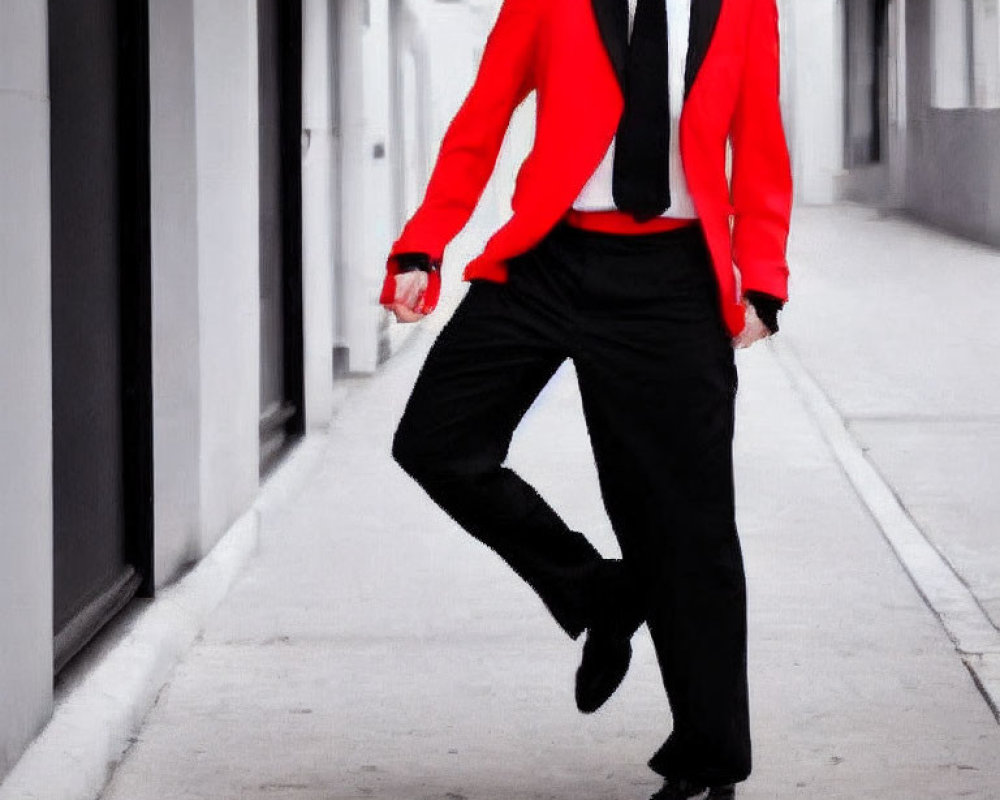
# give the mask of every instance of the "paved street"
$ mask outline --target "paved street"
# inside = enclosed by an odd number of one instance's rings
[[[106,791],[104,800],[268,798],[295,800],[645,800],[660,783],[644,764],[669,729],[670,720],[647,634],[639,631],[632,670],[617,695],[594,717],[581,717],[573,705],[572,682],[580,644],[569,641],[501,562],[435,507],[389,457],[391,434],[427,349],[464,286],[453,279],[469,242],[454,247],[446,301],[374,378],[357,380],[334,422],[321,466],[294,501],[267,520],[259,553],[174,674]],[[835,458],[769,342],[741,353],[736,451],[738,516],[749,578],[754,774],[739,795],[748,800],[799,798],[913,800],[1000,798],[1000,726],[934,612],[929,609]],[[1000,562],[994,532],[996,455],[1000,447],[1000,383],[994,350],[999,257],[993,252],[860,209],[803,209],[798,212],[791,254],[794,301],[782,317],[781,337],[820,384],[914,517],[998,619]],[[508,462],[608,555],[616,551],[600,500],[572,369],[567,362],[539,397],[518,430]]]

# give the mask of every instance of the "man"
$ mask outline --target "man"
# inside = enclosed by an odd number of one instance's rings
[[[432,346],[395,433],[392,456],[445,511],[498,554],[533,588],[568,636],[586,635],[576,678],[576,700],[581,712],[594,712],[612,695],[628,669],[633,631],[647,622],[672,712],[674,729],[649,763],[665,780],[655,799],[730,798],[752,769],[747,700],[745,579],[735,520],[732,457],[733,413],[738,380],[733,351],[774,333],[787,290],[786,246],[791,206],[791,173],[779,106],[779,45],[776,0],[504,0],[470,92],[448,128],[422,203],[390,250],[380,301],[402,322],[416,321],[435,309],[444,248],[468,220],[492,171],[512,111],[533,90],[537,96],[535,145],[518,172],[510,218],[463,271],[470,288]],[[515,426],[564,359],[573,358],[605,506],[623,554],[621,560],[605,559],[504,462]],[[727,175],[727,141],[732,147],[731,177]]]

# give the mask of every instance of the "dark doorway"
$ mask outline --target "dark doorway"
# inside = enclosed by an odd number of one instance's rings
[[[137,0],[48,0],[51,115],[54,587],[55,670],[59,671],[137,592],[152,592],[152,532],[148,88],[148,44],[146,4]]]
[[[261,473],[267,473],[288,446],[304,429],[303,390],[301,155],[302,119],[302,16],[300,0],[258,0],[260,196],[260,310],[261,328],[260,433]]]
[[[845,8],[845,165],[848,169],[882,162],[884,157],[888,107],[888,0],[847,0]]]

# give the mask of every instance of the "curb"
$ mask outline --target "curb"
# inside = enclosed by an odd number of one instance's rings
[[[326,447],[326,434],[309,434],[264,483],[253,505],[227,531],[209,553],[185,577],[163,590],[130,624],[122,639],[57,703],[51,719],[0,785],[0,800],[92,800],[99,795],[179,661],[203,628],[208,617],[225,597],[259,547],[261,528],[267,524],[269,514],[291,499],[318,467]]]
[[[995,718],[1000,724],[1000,632],[992,623],[967,585],[916,524],[899,498],[868,458],[847,428],[843,418],[820,386],[809,373],[791,345],[786,342],[772,341],[770,348],[839,464],[924,601],[942,625]]]

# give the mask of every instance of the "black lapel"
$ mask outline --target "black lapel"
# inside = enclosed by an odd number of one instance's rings
[[[627,0],[591,0],[600,35],[622,90],[625,91],[625,71],[628,35],[628,9]],[[723,0],[691,0],[689,39],[685,70],[685,99],[688,94],[702,65],[716,26]]]
[[[600,35],[623,92],[625,88],[625,74],[628,33],[628,9],[627,0],[591,0],[592,5]]]
[[[685,69],[685,100],[688,95],[706,56],[721,10],[722,0],[691,0],[691,13],[688,48]]]

